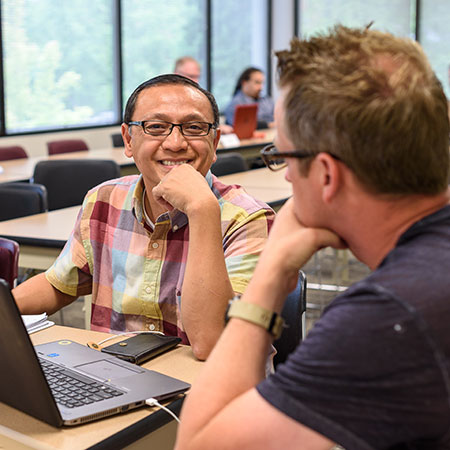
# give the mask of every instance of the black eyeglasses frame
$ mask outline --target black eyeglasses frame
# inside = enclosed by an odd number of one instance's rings
[[[143,121],[131,121],[126,124],[129,126],[135,125],[141,127],[144,133],[153,137],[166,137],[170,135],[175,127],[179,128],[181,134],[185,137],[191,138],[194,137],[202,137],[206,136],[210,133],[211,129],[217,129],[217,124],[201,121],[192,121],[181,123],[174,123],[166,121],[160,120],[145,120]],[[168,134],[153,134],[146,131],[145,124],[148,122],[153,122],[169,124],[171,125]],[[183,126],[194,123],[206,124],[208,127],[207,131],[200,134],[186,134],[183,130]]]
[[[260,152],[262,160],[269,169],[273,171],[278,171],[284,169],[287,165],[286,161],[278,165],[273,165],[273,161],[276,159],[291,158],[303,159],[310,158],[314,158],[318,154],[313,154],[305,150],[295,150],[291,152],[279,152],[274,144],[270,144],[262,148]],[[326,152],[335,159],[340,161],[342,159],[332,153]]]

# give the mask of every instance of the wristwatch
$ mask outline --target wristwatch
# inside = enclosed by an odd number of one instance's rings
[[[225,316],[225,322],[227,323],[230,318],[233,317],[239,318],[259,326],[265,329],[273,336],[276,341],[281,335],[283,330],[284,322],[283,318],[277,313],[266,309],[258,305],[241,301],[239,295],[230,300]]]

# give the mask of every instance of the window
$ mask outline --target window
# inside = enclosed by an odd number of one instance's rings
[[[52,0],[6,0],[1,2],[2,10],[3,61],[5,102],[5,128],[7,133],[12,133],[80,126],[110,124],[118,121],[118,112],[114,111],[113,60],[113,28],[111,0],[76,0],[56,3]]]
[[[182,56],[191,56],[200,62],[203,69],[206,64],[206,11],[205,0],[167,0],[163,2],[156,0],[122,0],[122,39],[123,47],[122,51],[123,69],[123,98],[125,103],[130,95],[139,84],[159,74],[172,73],[176,59]],[[205,70],[202,71],[202,78],[200,83],[205,87]]]
[[[217,0],[146,0],[76,0],[60,2],[53,0],[2,0],[1,5],[4,98],[4,134],[16,134],[117,124],[121,122],[122,109],[132,91],[142,82],[156,75],[173,72],[175,60],[182,56],[191,56],[200,62],[202,69],[201,85],[213,91],[222,109],[228,103],[238,76],[244,68],[253,65],[268,73],[268,42],[269,0],[228,0],[224,2]]]
[[[302,36],[309,36],[314,33],[320,31],[325,32],[333,25],[338,23],[352,27],[362,27],[373,21],[372,28],[384,31],[388,31],[396,35],[403,36],[411,36],[411,26],[415,10],[415,0],[378,0],[374,2],[358,0],[298,0],[298,21],[299,27],[298,34]]]
[[[268,2],[263,0],[231,1],[212,0],[212,48],[211,53],[212,91],[218,103],[219,109],[223,110],[231,99],[238,77],[245,68],[252,66],[259,68],[267,75],[268,71],[268,55],[269,47],[267,22],[268,12]]]
[[[440,80],[449,99],[450,97],[450,29],[448,25],[448,19],[450,12],[450,3],[446,0],[435,0],[432,2],[421,2],[419,34],[420,41],[429,59],[434,71]]]

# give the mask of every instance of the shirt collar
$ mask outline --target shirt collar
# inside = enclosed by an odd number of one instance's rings
[[[145,188],[142,175],[140,175],[135,187],[132,198],[132,204],[133,212],[138,222],[144,227],[146,223],[142,200],[142,196]],[[188,222],[187,216],[182,212],[178,210],[174,210],[163,214],[157,218],[156,223],[168,220],[170,221],[171,230],[176,231],[186,225]],[[213,179],[210,169],[206,174],[205,178],[210,188],[212,189]]]

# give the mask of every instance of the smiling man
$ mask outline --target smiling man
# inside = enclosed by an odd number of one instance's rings
[[[140,85],[127,101],[122,130],[126,156],[133,158],[141,174],[109,181],[91,190],[87,195],[72,234],[58,259],[49,270],[18,286],[14,293],[23,314],[30,314],[45,311],[52,313],[82,295],[92,294],[91,329],[115,332],[144,330],[157,331],[181,337],[185,344],[191,343],[195,355],[202,360],[207,357],[223,328],[223,316],[228,300],[245,290],[267,237],[274,213],[267,205],[251,197],[238,186],[227,186],[218,181],[209,170],[216,157],[215,153],[219,138],[217,105],[211,94],[183,76],[171,74],[156,77]]]

